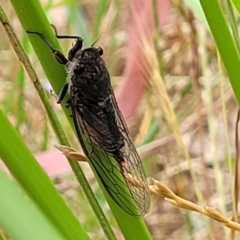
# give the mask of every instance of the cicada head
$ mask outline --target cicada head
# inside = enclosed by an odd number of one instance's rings
[[[98,47],[90,47],[92,48],[87,48],[80,51],[76,56],[77,58],[82,59],[83,59],[88,62],[88,61],[92,59],[92,60],[96,60],[100,58],[99,57],[103,55],[103,52],[102,48]]]

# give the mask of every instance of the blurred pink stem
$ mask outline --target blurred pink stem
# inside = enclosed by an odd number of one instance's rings
[[[123,78],[120,84],[116,89],[115,92],[118,104],[120,108],[125,119],[127,119],[133,114],[139,103],[142,97],[147,82],[146,75],[143,70],[147,68],[147,61],[143,53],[141,45],[143,36],[151,45],[154,31],[153,16],[152,1],[140,0],[130,0],[129,3],[130,7],[129,18],[126,28],[128,36],[128,42],[126,50],[127,52],[126,66],[124,71]],[[157,1],[159,21],[159,25],[161,28],[164,24],[168,13],[168,11],[170,5],[169,0],[155,0]]]

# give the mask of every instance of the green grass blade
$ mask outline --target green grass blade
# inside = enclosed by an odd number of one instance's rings
[[[235,41],[231,33],[225,17],[218,0],[214,0],[210,1],[206,0],[200,0],[201,4],[207,20],[213,36],[214,38],[224,66],[227,73],[234,92],[239,105],[240,103],[240,90],[239,86],[240,72],[240,58]]]
[[[108,6],[109,2],[110,1],[104,0],[100,0],[98,6],[99,6],[97,11],[94,25],[93,30],[93,39],[94,39],[98,37],[99,37],[99,29],[101,25],[102,21],[103,18],[107,11]]]
[[[12,181],[0,170],[0,180],[1,188],[0,192],[1,196],[0,201],[0,225],[11,238],[11,239],[22,240],[28,239],[35,240],[43,240],[41,239],[50,240],[62,240],[66,239],[62,233],[57,227],[53,225],[40,209],[30,199],[26,198],[25,194],[20,190],[16,183]]]
[[[34,0],[26,1],[10,0],[18,16],[23,28],[25,32],[28,30],[32,30],[37,31],[43,33],[56,49],[61,50],[60,46],[57,40],[54,35],[53,30],[48,21],[39,2]],[[55,92],[58,93],[65,82],[66,78],[66,72],[64,68],[58,63],[56,61],[53,55],[46,46],[44,42],[40,38],[35,35],[28,34],[28,36],[34,49],[38,56],[41,64],[47,77],[48,77]]]
[[[2,233],[0,233],[0,240],[6,240],[2,235]]]
[[[238,0],[231,0],[231,1],[237,10],[240,15],[240,1]]]
[[[57,191],[50,180],[34,158],[30,151],[25,145],[19,135],[9,122],[0,109],[0,123],[1,121],[0,130],[0,156],[5,164],[13,175],[30,197],[34,200],[49,219],[67,239],[89,239],[87,235],[78,221]]]

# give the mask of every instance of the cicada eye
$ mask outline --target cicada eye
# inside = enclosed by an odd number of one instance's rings
[[[77,64],[75,65],[73,70],[75,74],[80,75],[85,72],[85,68],[84,65],[80,64]]]
[[[96,48],[99,54],[99,56],[103,55],[103,49],[100,47],[95,47],[95,50]]]

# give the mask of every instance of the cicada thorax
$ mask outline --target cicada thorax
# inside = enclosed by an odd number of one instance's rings
[[[73,59],[73,65],[69,73],[70,93],[75,98],[75,107],[85,123],[84,134],[90,138],[96,144],[119,162],[123,161],[122,153],[124,148],[124,138],[119,129],[116,118],[115,109],[110,89],[111,88],[109,74],[106,68],[103,60],[99,55],[98,50],[93,48],[82,50],[81,53],[77,57]]]

